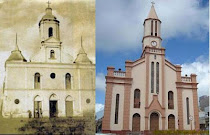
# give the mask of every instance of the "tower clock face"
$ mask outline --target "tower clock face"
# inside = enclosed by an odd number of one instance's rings
[[[156,41],[152,41],[151,44],[152,46],[156,46],[157,44],[157,42]]]

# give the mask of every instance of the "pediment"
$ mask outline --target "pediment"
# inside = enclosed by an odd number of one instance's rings
[[[56,43],[60,42],[57,38],[53,37],[51,37],[47,39],[43,42],[52,42]]]

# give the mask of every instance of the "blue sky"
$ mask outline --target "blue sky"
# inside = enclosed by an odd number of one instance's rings
[[[135,60],[139,58],[141,54],[141,43],[143,31],[143,21],[147,16],[151,7],[151,2],[143,0],[114,0],[116,1],[108,0],[96,0],[96,103],[103,105],[105,101],[105,81],[104,77],[107,73],[107,66],[114,66],[116,70],[120,68],[124,70],[125,64],[125,60]],[[161,31],[163,40],[162,45],[166,50],[166,59],[167,59],[174,64],[179,64],[183,66],[183,74],[190,74],[191,72],[195,73],[199,76],[198,80],[200,84],[198,92],[199,96],[208,92],[208,75],[208,71],[209,41],[208,36],[209,32],[208,19],[208,0],[184,0],[168,1],[160,0],[155,2],[155,8],[159,18],[162,22],[162,27]]]

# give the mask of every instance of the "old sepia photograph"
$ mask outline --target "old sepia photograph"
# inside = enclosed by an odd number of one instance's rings
[[[0,134],[89,134],[95,134],[95,0],[4,0],[0,0],[0,14],[1,18],[0,27],[0,113]]]

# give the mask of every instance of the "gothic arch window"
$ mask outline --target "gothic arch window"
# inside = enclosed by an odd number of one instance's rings
[[[53,59],[55,58],[55,54],[54,50],[51,50],[50,53],[50,58]]]
[[[66,89],[71,89],[71,76],[68,72],[65,76],[65,81]]]
[[[154,62],[152,62],[151,65],[151,93],[154,93]]]
[[[39,73],[35,73],[34,78],[34,88],[36,89],[40,89],[40,74]]]
[[[113,123],[118,124],[118,119],[119,105],[119,101],[120,95],[118,94],[116,94],[116,99],[115,112],[115,122]]]
[[[157,21],[155,21],[155,36],[157,36]]]
[[[159,63],[157,61],[156,66],[156,93],[159,94]]]
[[[153,20],[151,20],[151,34],[153,37]]]
[[[174,98],[173,93],[174,92],[170,91],[168,93],[168,109],[174,109]]]
[[[189,98],[187,96],[186,101],[187,113],[187,123],[189,126],[190,122],[189,116],[190,118],[189,109]]]
[[[139,89],[135,89],[134,94],[134,108],[140,108],[140,102],[141,104],[140,99],[140,90]]]
[[[48,37],[54,36],[53,35],[53,28],[51,26],[48,30]]]

